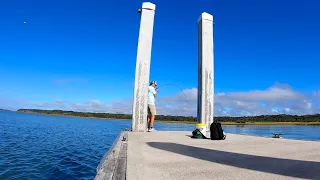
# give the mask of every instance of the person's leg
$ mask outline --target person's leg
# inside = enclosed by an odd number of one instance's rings
[[[153,128],[154,127],[154,123],[156,114],[156,110],[155,105],[153,105],[150,107],[151,115],[150,124],[150,128]]]
[[[153,128],[154,127],[154,123],[155,117],[153,114],[151,117],[150,124],[150,128]]]
[[[147,110],[148,109],[147,123],[147,129],[149,132],[150,127],[151,117],[151,113],[149,105],[148,106]]]

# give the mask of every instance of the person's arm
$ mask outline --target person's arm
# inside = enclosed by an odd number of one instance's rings
[[[153,94],[155,98],[157,95],[157,90],[156,92],[155,88],[153,88]]]

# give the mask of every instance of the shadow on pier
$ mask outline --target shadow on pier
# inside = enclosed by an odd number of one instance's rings
[[[252,170],[270,173],[293,177],[309,179],[320,179],[320,162],[305,161],[301,160],[284,159],[244,154],[215,150],[196,147],[174,143],[156,142],[148,142],[147,144],[151,147],[191,157],[203,160],[226,165]]]

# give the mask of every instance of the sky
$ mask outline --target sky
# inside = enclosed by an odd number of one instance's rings
[[[177,0],[152,0],[156,6],[152,47],[150,80],[156,80],[159,85],[170,84],[174,85],[160,87],[156,101],[158,114],[195,116],[197,107],[198,55],[198,34],[197,23],[202,11],[214,15],[214,68],[215,116],[243,116],[269,114],[314,114],[320,112],[320,73],[318,69],[320,65],[320,2],[316,0],[240,0],[230,0],[226,1],[210,0],[187,1]],[[141,8],[143,1],[134,0],[126,1],[105,0],[75,1],[49,0],[45,1],[35,0],[0,1],[0,108],[15,110],[20,108],[59,109],[82,111],[120,113],[131,113],[136,56],[140,21],[140,15],[136,11]]]

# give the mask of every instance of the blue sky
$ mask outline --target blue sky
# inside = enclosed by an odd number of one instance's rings
[[[143,1],[132,0],[127,2],[106,0],[74,1],[50,0],[46,1],[34,0],[27,1],[16,0],[0,2],[0,21],[2,25],[0,29],[0,108],[32,108],[36,107],[57,108],[56,102],[82,105],[91,102],[98,102],[106,108],[116,102],[129,102],[132,97],[140,16],[137,12]],[[214,29],[215,73],[215,93],[231,94],[230,93],[258,91],[267,92],[272,87],[288,89],[306,95],[315,104],[314,97],[320,89],[319,77],[320,57],[320,2],[313,0],[300,1],[292,0],[244,0],[214,1],[210,0],[184,1],[154,0],[156,9],[150,78],[157,80],[159,84],[174,83],[189,93],[197,87],[197,20],[203,11],[214,15],[215,23]],[[180,89],[173,86],[168,86],[160,90],[162,98],[171,98],[180,93]],[[291,108],[283,105],[282,109]],[[223,108],[230,109],[226,104]],[[313,109],[313,113],[318,109]]]

